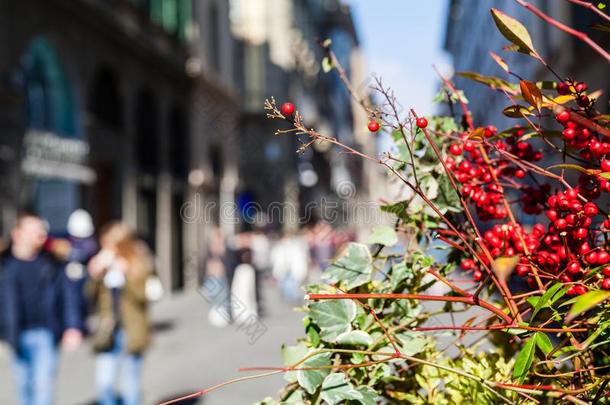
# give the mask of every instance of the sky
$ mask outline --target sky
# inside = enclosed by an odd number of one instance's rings
[[[352,7],[364,54],[366,72],[382,77],[384,85],[392,88],[403,108],[415,108],[419,114],[430,114],[435,111],[432,102],[438,86],[438,77],[433,68],[433,64],[446,74],[450,71],[450,59],[442,49],[445,30],[445,22],[448,0],[343,0]]]

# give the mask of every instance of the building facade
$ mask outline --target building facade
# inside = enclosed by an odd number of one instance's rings
[[[489,56],[489,51],[493,51],[506,60],[512,71],[531,81],[556,79],[546,68],[532,58],[520,53],[502,51],[508,41],[499,33],[490,14],[490,8],[495,7],[520,21],[527,27],[537,51],[561,77],[571,77],[577,80],[587,80],[590,89],[603,89],[605,94],[598,104],[600,108],[606,109],[608,103],[607,81],[606,77],[607,63],[594,53],[586,44],[548,24],[517,3],[495,0],[488,2],[483,8],[477,0],[451,0],[448,9],[444,47],[453,58],[453,64],[456,71],[471,71],[512,80]],[[491,91],[483,85],[463,78],[455,77],[458,88],[463,89],[470,102],[469,107],[478,124],[494,123],[499,128],[510,125],[511,120],[502,115],[503,108],[511,104],[503,93]],[[589,10],[566,1],[535,0],[530,2],[548,15],[572,27],[585,32],[600,44],[607,47],[610,41],[604,33],[591,29],[591,25],[600,19]]]
[[[184,207],[205,188],[207,200],[231,194],[229,177],[236,171],[225,161],[237,111],[228,76],[223,78],[223,72],[231,71],[230,34],[228,30],[228,2],[221,0],[200,1],[182,0],[34,0],[23,2],[0,0],[0,149],[2,234],[6,235],[19,209],[34,210],[49,220],[51,233],[60,234],[65,231],[67,217],[75,208],[85,208],[91,213],[98,227],[113,219],[121,219],[131,224],[157,253],[157,271],[168,290],[196,284],[201,263],[196,254],[201,249],[204,220],[185,217]],[[225,113],[220,130],[213,114],[219,105]],[[210,50],[209,37],[213,37],[216,48]]]
[[[323,133],[334,136],[349,145],[356,146],[358,140],[354,135],[357,121],[350,97],[335,72],[326,75],[321,68],[321,61],[324,55],[319,40],[332,39],[333,49],[351,77],[356,65],[361,63],[359,57],[359,44],[350,9],[338,0],[231,0],[231,28],[238,41],[238,63],[237,81],[240,85],[243,100],[238,142],[242,145],[239,161],[240,190],[244,203],[253,202],[272,215],[265,219],[276,227],[293,228],[322,216],[320,202],[325,201],[334,206],[343,206],[342,200],[356,198],[356,190],[362,191],[362,176],[360,163],[328,145],[316,145],[301,154],[296,153],[301,143],[296,137],[288,135],[274,135],[279,123],[268,120],[262,108],[265,100],[273,97],[279,105],[286,101],[293,101],[309,126],[314,126]],[[280,206],[284,208],[283,218],[277,215],[281,210],[268,207]]]

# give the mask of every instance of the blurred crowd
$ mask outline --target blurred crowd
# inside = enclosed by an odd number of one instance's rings
[[[95,356],[95,381],[97,401],[101,405],[135,405],[141,403],[140,380],[143,356],[151,341],[151,322],[148,310],[150,304],[163,296],[163,287],[156,273],[153,253],[128,225],[118,222],[109,223],[97,232],[91,217],[85,210],[77,210],[69,217],[64,235],[49,235],[47,221],[34,213],[20,213],[7,243],[0,242],[0,337],[11,348],[14,379],[21,405],[46,405],[54,403],[54,388],[60,352],[75,350],[87,339]],[[303,285],[317,280],[326,264],[340,247],[354,238],[354,233],[334,230],[328,223],[318,222],[291,232],[277,232],[258,228],[226,237],[218,227],[210,231],[202,280],[204,288],[211,283],[222,288],[214,297],[209,314],[209,323],[220,328],[235,320],[235,308],[251,316],[260,317],[265,315],[263,294],[268,285],[277,285],[286,303],[295,304],[303,299]]]
[[[284,300],[289,304],[299,304],[304,296],[303,285],[318,281],[324,268],[337,251],[346,243],[355,239],[355,233],[347,230],[336,230],[328,223],[321,221],[303,227],[297,231],[276,232],[259,228],[226,237],[218,227],[211,234],[205,268],[205,277],[202,290],[205,293],[214,290],[221,290],[221,294],[213,294],[213,304],[209,314],[210,323],[219,327],[225,326],[237,318],[236,309],[241,316],[248,315],[265,316],[263,286],[277,285]]]
[[[153,256],[147,247],[126,224],[115,222],[107,225],[96,234],[91,217],[86,211],[77,210],[69,217],[65,235],[49,236],[47,221],[32,213],[20,213],[10,235],[10,242],[4,247],[0,260],[0,328],[2,339],[11,347],[14,378],[20,405],[45,405],[54,403],[54,389],[60,349],[70,351],[79,347],[87,336],[95,353],[97,399],[100,405],[113,405],[119,403],[134,405],[140,403],[140,381],[142,357],[150,341],[148,302],[160,293],[151,287],[159,286],[154,274]],[[115,385],[119,383],[120,396],[115,394]]]

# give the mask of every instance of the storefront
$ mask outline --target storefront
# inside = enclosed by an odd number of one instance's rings
[[[73,88],[67,76],[60,58],[55,48],[47,39],[40,37],[31,41],[20,62],[18,75],[22,83],[25,126],[21,157],[22,182],[19,193],[19,206],[24,207],[41,215],[48,221],[52,232],[63,232],[70,212],[80,207],[82,186],[95,182],[95,173],[85,165],[89,152],[89,147],[83,139],[78,119],[78,109],[73,92]]]

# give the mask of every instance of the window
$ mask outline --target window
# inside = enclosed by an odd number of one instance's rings
[[[158,167],[158,139],[157,141],[158,126],[156,119],[158,116],[158,110],[156,100],[151,90],[147,89],[141,89],[137,96],[136,103],[136,142],[135,144],[138,168],[143,172],[149,174],[157,175]]]
[[[28,125],[31,128],[49,130],[66,137],[77,137],[75,106],[71,87],[57,54],[51,44],[44,37],[33,40],[21,62],[25,88],[26,109]]]

